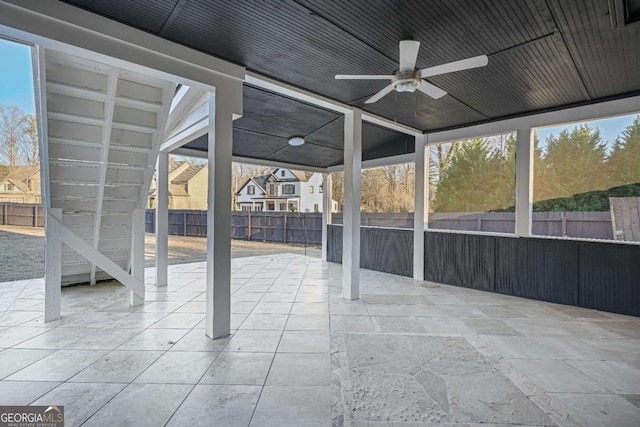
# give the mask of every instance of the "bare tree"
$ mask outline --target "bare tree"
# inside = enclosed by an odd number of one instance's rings
[[[20,153],[28,166],[35,166],[39,165],[38,144],[37,119],[35,114],[27,114],[20,120],[21,134],[19,139]]]
[[[21,121],[25,114],[16,106],[0,106],[0,155],[3,161],[8,165],[11,172],[15,170],[19,160],[20,141],[22,132],[21,127]]]

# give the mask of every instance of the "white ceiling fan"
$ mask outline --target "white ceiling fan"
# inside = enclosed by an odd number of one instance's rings
[[[415,68],[420,42],[411,40],[403,40],[399,42],[400,57],[399,62],[399,69],[391,75],[345,75],[341,74],[334,76],[338,79],[390,80],[391,84],[387,86],[365,101],[368,104],[374,103],[382,98],[386,95],[394,90],[398,92],[414,92],[416,89],[435,99],[443,97],[447,92],[428,82],[423,80],[424,78],[459,71],[486,66],[488,62],[488,56],[482,55],[440,65],[419,70]]]

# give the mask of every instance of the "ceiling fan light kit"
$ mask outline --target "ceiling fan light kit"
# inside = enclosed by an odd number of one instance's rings
[[[419,70],[415,68],[420,42],[409,40],[404,40],[399,43],[400,56],[399,61],[399,69],[391,75],[336,75],[335,79],[391,80],[391,84],[387,86],[365,101],[366,104],[374,103],[392,91],[401,92],[414,92],[418,90],[434,99],[438,99],[444,96],[447,92],[432,84],[424,80],[425,78],[484,66],[488,65],[488,56],[482,55],[453,62]]]

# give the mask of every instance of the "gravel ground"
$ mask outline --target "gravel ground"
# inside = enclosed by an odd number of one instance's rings
[[[27,227],[11,226],[0,226],[0,283],[4,282],[44,277],[44,229]],[[321,257],[321,249],[317,247],[308,247],[238,240],[232,240],[232,258],[283,253],[291,253],[317,257]],[[195,237],[169,236],[169,264],[175,264],[204,261],[206,256],[206,238]],[[155,236],[151,234],[146,234],[146,265],[152,267],[155,263]]]

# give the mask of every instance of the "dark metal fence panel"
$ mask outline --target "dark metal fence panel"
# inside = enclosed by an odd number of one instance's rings
[[[361,250],[360,259],[360,267],[377,271],[411,277],[413,273],[413,230],[370,227],[362,227],[360,231]],[[331,224],[328,228],[328,245],[327,258],[329,262],[342,263],[342,226]]]

